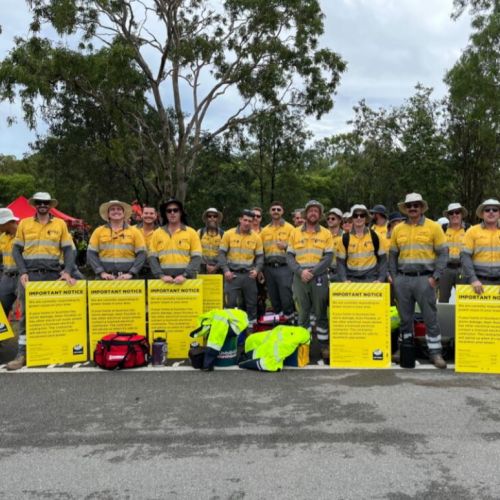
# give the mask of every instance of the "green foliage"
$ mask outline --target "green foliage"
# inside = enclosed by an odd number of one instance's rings
[[[3,206],[7,205],[18,197],[27,193],[35,193],[36,183],[34,176],[28,174],[24,174],[14,173],[16,174],[4,175],[5,174],[0,175],[0,204]]]

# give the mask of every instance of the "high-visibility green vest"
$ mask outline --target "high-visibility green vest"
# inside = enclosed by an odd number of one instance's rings
[[[280,371],[283,367],[284,359],[289,356],[296,350],[300,344],[310,344],[310,333],[306,328],[291,326],[281,325],[269,331],[249,335],[245,342],[245,352],[248,353],[252,352],[252,359],[258,359],[261,369],[267,371]]]
[[[215,309],[199,316],[197,320],[201,329],[193,335],[194,337],[207,336],[207,347],[220,351],[225,341],[225,340],[230,327],[237,336],[248,327],[248,318],[246,312],[238,309]]]
[[[396,306],[392,306],[390,307],[391,325],[391,329],[392,331],[397,329],[400,325],[400,319],[398,311]]]

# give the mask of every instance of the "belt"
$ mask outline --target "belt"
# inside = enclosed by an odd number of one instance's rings
[[[26,272],[31,273],[45,274],[52,273],[58,273],[61,271],[59,270],[54,270],[42,269],[38,269],[36,270],[29,270]]]
[[[230,269],[231,272],[236,273],[241,273],[241,274],[245,273],[249,273],[250,271],[251,270],[241,269],[236,270],[234,269]]]
[[[479,280],[494,281],[500,281],[500,276],[494,277],[483,276],[477,275],[477,277]]]
[[[265,266],[276,268],[280,267],[287,266],[287,263],[283,263],[274,262],[270,263],[265,263]]]
[[[433,272],[431,271],[410,272],[408,272],[398,271],[398,275],[399,274],[406,276],[416,277],[423,276],[429,276],[433,274]]]
[[[16,277],[18,276],[18,272],[17,271],[13,272],[5,271],[2,273],[6,276],[11,277]]]
[[[453,269],[457,269],[461,267],[461,263],[459,262],[448,262],[447,265],[447,267]]]

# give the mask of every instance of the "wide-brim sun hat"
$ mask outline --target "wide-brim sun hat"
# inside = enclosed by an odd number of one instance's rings
[[[485,207],[490,206],[495,206],[499,208],[500,210],[500,203],[498,200],[494,199],[487,199],[477,207],[476,212],[477,217],[483,219],[482,213]]]
[[[393,212],[389,214],[388,220],[388,224],[390,224],[397,221],[405,221],[406,219],[406,217],[399,212]]]
[[[15,216],[11,209],[7,208],[0,208],[0,225],[2,225],[12,221],[19,221],[19,218]]]
[[[124,218],[126,222],[130,218],[132,213],[132,209],[131,205],[121,201],[117,200],[111,200],[100,205],[99,209],[99,213],[102,219],[108,222],[109,220],[109,208],[113,206],[121,206],[124,211]]]
[[[450,203],[447,209],[443,211],[443,215],[444,217],[448,217],[449,212],[452,211],[460,210],[462,214],[462,217],[467,217],[468,213],[467,209],[464,207],[459,203]]]
[[[343,213],[342,217],[343,221],[345,219],[351,219],[351,215],[350,212],[346,212],[344,213]]]
[[[371,216],[367,208],[364,204],[356,204],[351,207],[349,218],[353,218],[354,212],[357,211],[363,211],[366,215],[365,219],[366,223],[370,222],[372,217]]]
[[[56,199],[52,198],[50,194],[47,192],[36,192],[28,201],[31,206],[35,207],[36,205],[35,200],[41,201],[45,201],[49,202],[49,207],[52,208],[56,207],[58,205],[58,201]]]
[[[385,216],[383,217],[387,218],[387,210],[385,206],[380,204],[376,205],[374,205],[374,207],[368,212],[372,215],[375,214],[379,214]]]
[[[217,209],[213,207],[212,207],[205,210],[202,215],[202,219],[205,224],[206,224],[206,220],[207,216],[209,213],[213,213],[217,215],[217,224],[220,225],[223,219],[223,214]]]
[[[419,193],[410,193],[408,194],[407,194],[404,201],[399,203],[398,204],[398,208],[401,213],[407,215],[408,213],[405,205],[408,203],[418,203],[422,204],[423,209],[423,213],[425,213],[428,209],[428,205],[427,203],[422,197]]]
[[[343,217],[343,212],[338,208],[332,208],[327,212],[326,216],[333,215],[337,216],[341,221]]]

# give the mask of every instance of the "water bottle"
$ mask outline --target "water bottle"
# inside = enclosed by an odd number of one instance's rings
[[[153,343],[152,354],[153,354],[152,359],[152,366],[164,366],[166,359],[166,351],[167,347],[166,344],[166,340],[162,338],[156,338]]]
[[[414,341],[412,336],[408,336],[402,340],[400,347],[400,366],[403,368],[415,368],[416,361],[416,357]]]

